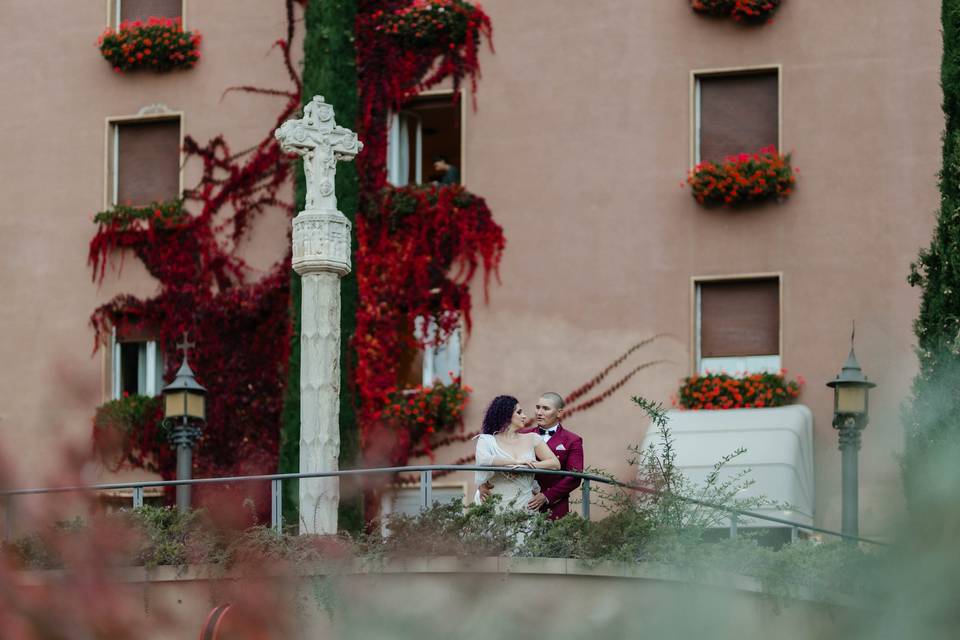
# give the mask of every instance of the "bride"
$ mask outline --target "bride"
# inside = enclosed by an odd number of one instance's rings
[[[509,469],[524,468],[560,470],[560,461],[537,433],[523,433],[527,419],[517,399],[511,396],[502,395],[496,397],[489,406],[484,417],[481,434],[477,436],[476,453],[476,465],[503,467]],[[483,471],[475,473],[477,486],[485,484],[491,488],[491,494],[502,496],[499,509],[525,510],[529,501],[538,489],[533,473],[511,473],[507,471]],[[478,489],[475,499],[475,503],[480,503],[481,497]]]

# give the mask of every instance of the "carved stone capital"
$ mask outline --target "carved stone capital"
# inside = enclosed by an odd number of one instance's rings
[[[351,271],[351,223],[340,211],[313,211],[305,210],[293,219],[292,265],[294,270],[302,276],[312,273],[333,272],[342,277]]]

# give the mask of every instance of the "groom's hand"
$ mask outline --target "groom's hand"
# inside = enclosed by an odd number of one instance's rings
[[[479,492],[481,500],[482,501],[486,500],[491,495],[493,487],[489,482],[485,482],[478,487]]]
[[[540,492],[534,495],[528,503],[527,507],[529,510],[538,511],[546,505],[548,501],[544,494]]]

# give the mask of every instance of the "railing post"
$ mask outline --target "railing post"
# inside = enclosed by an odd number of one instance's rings
[[[730,512],[730,539],[736,539],[738,535],[738,531],[737,512]]]
[[[421,471],[421,485],[420,489],[421,501],[421,510],[428,510],[432,505],[432,471]]]
[[[14,513],[13,500],[14,496],[10,495],[4,497],[4,515],[5,519],[4,530],[4,538],[7,543],[12,542],[13,538],[13,523]]]
[[[132,492],[132,505],[134,509],[138,508],[143,506],[143,487],[133,487]]]
[[[589,479],[584,479],[581,486],[582,498],[582,516],[584,520],[590,520],[590,492],[591,488]]]
[[[271,527],[278,534],[282,533],[282,480],[274,478],[271,482]]]

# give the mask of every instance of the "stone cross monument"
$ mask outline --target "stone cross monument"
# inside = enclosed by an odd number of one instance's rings
[[[292,266],[302,279],[300,398],[300,473],[337,471],[339,447],[340,333],[340,278],[351,271],[351,224],[337,208],[334,184],[337,161],[353,159],[363,147],[355,133],[335,123],[333,108],[320,96],[315,96],[304,108],[302,118],[285,122],[274,133],[283,150],[303,156],[306,181],[306,207],[293,219]],[[337,533],[337,514],[339,499],[339,481],[336,477],[299,480],[300,533],[333,534]]]

